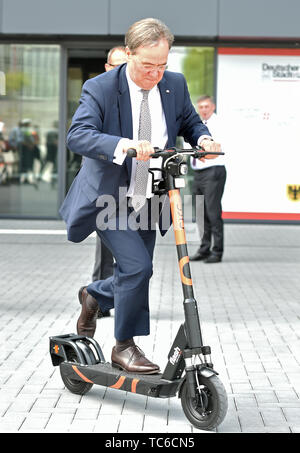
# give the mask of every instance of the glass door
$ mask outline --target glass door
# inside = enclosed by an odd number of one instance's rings
[[[60,60],[60,46],[54,45],[19,44],[0,44],[1,87],[0,92],[0,216],[40,217],[56,217],[58,197],[57,180],[58,122],[59,114],[59,88]]]
[[[103,56],[92,57],[87,58],[82,56],[74,56],[74,50],[69,58],[68,65],[67,96],[67,127],[69,128],[71,124],[72,118],[78,106],[83,83],[88,79],[96,76],[105,71],[104,66],[106,59],[103,52]],[[67,150],[66,190],[68,190],[81,165],[82,156],[79,155]]]

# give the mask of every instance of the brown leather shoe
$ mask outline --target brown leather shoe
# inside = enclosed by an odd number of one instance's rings
[[[105,311],[105,312],[100,309],[100,307],[98,307],[98,313],[97,318],[109,317],[111,316],[110,311],[110,310]],[[85,287],[81,287],[78,294],[79,302],[81,305],[82,303],[82,297],[81,295],[84,288],[87,288]]]
[[[134,344],[125,349],[121,351],[117,350],[116,346],[113,347],[112,352],[111,358],[112,362],[112,366],[132,373],[149,374],[157,374],[160,370],[158,365],[154,364],[146,358],[144,353],[138,346]]]
[[[82,335],[93,338],[96,329],[96,325],[99,305],[95,298],[93,297],[87,292],[86,287],[81,287],[78,293],[79,302],[81,303],[82,307],[81,313],[78,319],[77,324],[77,334]]]

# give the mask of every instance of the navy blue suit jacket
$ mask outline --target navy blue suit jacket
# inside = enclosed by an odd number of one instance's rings
[[[131,171],[131,159],[126,157],[123,165],[113,164],[114,151],[121,137],[132,139],[133,135],[131,106],[129,89],[126,77],[126,63],[115,69],[88,80],[83,86],[79,107],[75,113],[67,137],[67,145],[70,150],[85,157],[82,167],[73,182],[60,210],[60,214],[65,221],[67,226],[69,241],[78,242],[83,240],[96,229],[96,218],[100,208],[96,206],[96,199],[101,195],[113,195],[117,200],[119,195],[119,187],[129,187]],[[206,126],[202,123],[191,102],[185,79],[182,74],[165,71],[163,78],[158,85],[166,121],[168,137],[167,147],[175,146],[177,136],[183,136],[186,142],[193,146],[197,145],[198,138],[202,135],[210,135]]]

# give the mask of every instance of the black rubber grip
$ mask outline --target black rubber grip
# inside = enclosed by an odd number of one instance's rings
[[[132,158],[137,156],[136,150],[132,148],[131,148],[127,150],[127,156]]]

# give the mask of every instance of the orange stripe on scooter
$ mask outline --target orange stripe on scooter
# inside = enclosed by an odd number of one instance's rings
[[[185,244],[186,242],[185,234],[183,230],[177,230],[174,228],[175,237],[175,241],[176,245],[178,245]]]
[[[184,256],[184,257],[180,259],[179,264],[179,266],[181,278],[182,283],[183,283],[190,286],[192,285],[192,279],[185,276],[183,272],[183,268],[185,264],[189,262],[189,260],[188,256]]]
[[[182,203],[180,193],[178,189],[174,189],[169,191],[170,204],[172,215],[174,234],[175,232],[175,239],[176,245],[185,244],[186,242],[186,237],[184,227],[183,217],[182,210]]]
[[[131,392],[133,393],[136,393],[136,388],[139,381],[139,379],[136,379],[136,378],[132,380],[131,388]]]
[[[93,383],[94,385],[94,382],[90,380],[81,373],[76,366],[72,366],[73,369],[80,378],[81,376],[81,380],[82,379],[86,382]]]
[[[115,384],[110,386],[110,388],[114,388],[119,389],[121,388],[126,378],[125,376],[121,376]]]

